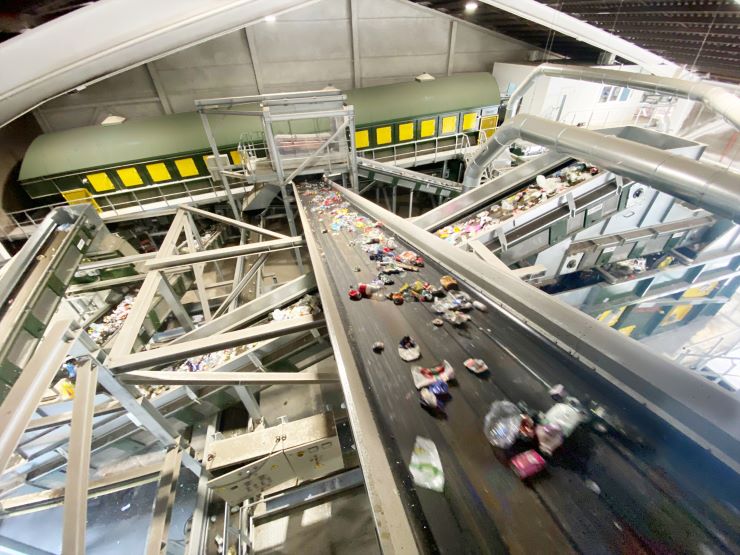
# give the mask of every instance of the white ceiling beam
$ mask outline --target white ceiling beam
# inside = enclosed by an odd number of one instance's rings
[[[450,25],[450,29],[448,51],[447,76],[451,76],[453,73],[454,60],[455,52],[455,47],[457,31],[457,21],[452,20]]]
[[[261,68],[259,60],[257,47],[253,29],[250,27],[246,27],[245,32],[250,59],[253,70],[256,88],[259,95],[263,94],[263,88],[261,74]]]
[[[160,103],[165,114],[169,115],[173,113],[172,107],[163,85],[157,69],[153,62],[145,64],[145,66],[155,89]]]
[[[151,61],[261,21],[268,15],[277,15],[313,3],[318,0],[160,0],[127,0],[123,2],[107,0],[93,3],[32,29],[0,45],[0,126],[4,125],[49,100],[83,86],[87,86]]]
[[[538,24],[606,51],[613,53],[622,58],[653,71],[657,70],[661,66],[667,69],[675,70],[678,66],[666,59],[634,44],[576,18],[533,0],[480,0],[484,3]]]
[[[353,67],[353,84],[354,88],[359,88],[362,86],[360,53],[359,48],[359,32],[358,13],[357,0],[348,0],[348,7],[350,15],[350,30],[352,53]]]

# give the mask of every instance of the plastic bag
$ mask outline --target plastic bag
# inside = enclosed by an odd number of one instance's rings
[[[518,436],[521,419],[521,411],[517,406],[508,401],[494,401],[484,419],[484,432],[489,442],[493,445],[500,448],[508,448],[515,442]]]
[[[443,492],[444,486],[444,474],[439,455],[435,443],[429,439],[417,436],[415,442],[409,467],[411,474],[416,485],[428,489],[439,492]]]

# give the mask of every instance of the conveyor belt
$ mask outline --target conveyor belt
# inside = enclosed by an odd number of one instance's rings
[[[737,515],[738,497],[725,486],[737,482],[737,475],[604,380],[500,311],[493,303],[463,285],[462,289],[489,305],[489,312],[474,311],[471,323],[462,328],[432,326],[434,316],[428,303],[407,303],[399,307],[388,301],[351,301],[346,294],[350,286],[375,279],[378,270],[359,246],[358,232],[331,232],[330,216],[312,211],[311,195],[300,188],[298,198],[308,244],[316,243],[322,255],[312,257],[313,265],[322,264],[329,274],[330,291],[319,284],[322,297],[331,296],[337,306],[342,328],[331,333],[346,333],[408,517],[421,551],[455,553],[519,552],[534,553],[580,552],[584,553],[737,551],[740,547],[733,512]],[[545,410],[552,405],[546,386],[561,382],[583,402],[593,399],[623,423],[624,434],[613,430],[600,434],[590,424],[581,425],[549,462],[548,470],[525,485],[508,468],[505,454],[491,447],[483,435],[483,418],[493,400],[525,401],[532,409]],[[446,358],[456,369],[458,384],[452,388],[446,419],[434,418],[420,407],[410,372],[412,364],[401,361],[395,348],[403,335],[413,335],[422,350],[421,365],[433,365]],[[440,451],[446,482],[444,494],[413,487],[407,467],[416,435],[432,439]],[[436,282],[449,271],[431,260],[424,268],[404,279]],[[490,375],[477,376],[468,372],[461,363],[470,356],[484,359],[491,369]],[[387,345],[383,354],[373,354],[371,344],[381,340]],[[397,277],[393,291],[405,280]],[[400,241],[402,251],[409,247]]]

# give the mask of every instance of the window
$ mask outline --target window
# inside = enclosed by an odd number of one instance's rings
[[[626,87],[623,87],[619,99],[620,102],[626,101],[629,99],[630,95],[630,89]]]
[[[132,187],[136,186],[143,185],[143,181],[136,168],[132,167],[128,168],[122,168],[117,170],[117,173],[122,182],[124,186],[128,187]]]
[[[609,98],[612,87],[610,86],[604,86],[602,89],[599,99],[599,102],[602,103],[607,102]]]
[[[620,91],[621,91],[621,87],[613,87],[609,98],[610,101],[615,101],[618,99]]]
[[[153,182],[157,182],[166,181],[171,179],[171,176],[167,168],[164,163],[160,162],[159,163],[147,164],[146,168]]]

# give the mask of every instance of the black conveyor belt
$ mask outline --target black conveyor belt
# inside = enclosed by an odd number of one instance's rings
[[[299,199],[308,215],[303,227],[313,235],[324,255],[312,263],[326,265],[341,318],[383,437],[384,446],[420,547],[427,552],[462,553],[563,553],[653,553],[739,552],[737,509],[737,476],[670,428],[581,365],[490,304],[488,312],[472,311],[472,321],[462,328],[432,326],[431,303],[407,303],[396,307],[391,301],[349,300],[347,293],[351,285],[376,279],[377,267],[360,248],[359,232],[332,232],[330,214],[312,211],[312,192],[299,188]],[[597,432],[591,424],[582,424],[551,458],[546,471],[525,484],[509,468],[506,454],[490,446],[483,433],[483,418],[493,400],[525,401],[531,408],[545,411],[553,404],[546,387],[560,382],[583,402],[596,401],[621,420],[628,434]],[[456,369],[457,385],[453,386],[446,419],[435,418],[420,407],[410,372],[411,365],[431,366],[447,359]],[[433,439],[440,453],[446,480],[444,494],[414,487],[407,468],[416,435]],[[419,279],[435,283],[448,271],[429,260],[419,273],[409,273],[387,289],[397,290],[401,284]],[[395,348],[403,335],[413,335],[421,349],[422,359],[414,363],[402,362]],[[491,371],[479,377],[467,371],[462,362],[469,357],[485,359]],[[380,340],[387,346],[382,354],[374,354],[370,346]],[[409,248],[400,241],[400,251]]]

